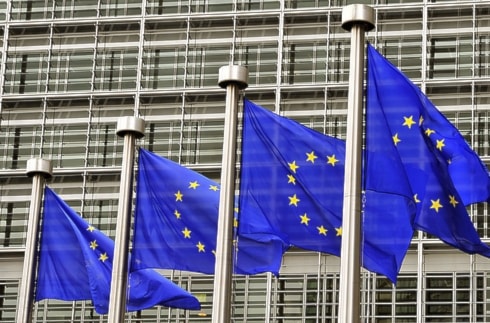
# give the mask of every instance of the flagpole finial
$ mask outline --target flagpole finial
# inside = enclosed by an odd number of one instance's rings
[[[345,30],[350,31],[354,24],[364,24],[364,31],[366,32],[374,29],[375,14],[373,8],[369,6],[361,4],[355,4],[344,7],[342,11],[342,26]]]
[[[46,178],[48,178],[52,176],[52,164],[50,160],[43,159],[39,158],[32,158],[27,161],[26,172],[27,176],[31,177],[37,174],[41,174]]]
[[[137,139],[141,138],[145,135],[144,134],[145,123],[143,119],[139,118],[126,116],[127,117],[122,117],[118,119],[117,125],[117,129],[116,131],[117,135],[122,137],[127,133],[133,133]]]
[[[246,67],[237,65],[227,65],[229,66],[224,66],[219,69],[219,76],[218,83],[220,87],[225,88],[231,83],[235,84],[242,90],[248,87],[248,70]]]

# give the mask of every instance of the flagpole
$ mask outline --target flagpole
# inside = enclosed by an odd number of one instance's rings
[[[52,176],[52,165],[50,160],[35,158],[27,160],[26,175],[32,178],[32,188],[28,221],[27,228],[27,233],[22,278],[20,284],[16,320],[17,323],[30,323],[32,319],[32,314],[31,310],[34,297],[34,286],[36,267],[37,248],[39,231],[40,214],[43,190],[46,179]]]
[[[108,323],[117,323],[124,322],[124,318],[126,310],[127,287],[128,273],[128,260],[131,217],[133,168],[134,164],[135,139],[143,137],[145,124],[143,119],[132,117],[123,117],[118,120],[116,131],[117,135],[124,138],[123,155],[122,160],[119,197],[118,202],[117,221],[113,265],[111,283],[111,289],[109,302]]]
[[[369,6],[357,4],[344,7],[342,13],[342,27],[346,30],[351,32],[351,46],[348,103],[345,172],[341,256],[339,302],[339,323],[349,323],[360,322],[360,281],[361,205],[361,182],[362,140],[362,121],[364,65],[364,33],[374,28],[374,10]]]
[[[235,164],[237,129],[238,101],[239,90],[245,89],[248,85],[248,68],[236,65],[224,66],[219,69],[219,86],[226,89],[226,105],[224,125],[224,135],[221,178],[221,185],[219,211],[217,234],[217,243],[213,300],[212,323],[227,323],[231,322],[231,293],[233,266],[232,250],[233,238],[234,201],[235,181]]]

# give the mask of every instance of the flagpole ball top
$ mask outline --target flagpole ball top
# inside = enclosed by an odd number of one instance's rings
[[[46,178],[48,178],[52,176],[52,170],[53,170],[51,161],[49,160],[38,158],[32,158],[27,161],[26,170],[26,175],[30,177],[31,177],[37,174],[41,174],[42,175]]]
[[[246,67],[237,65],[227,65],[229,66],[224,66],[219,69],[219,78],[218,83],[220,87],[225,88],[230,84],[236,84],[241,90],[248,87],[248,70]]]
[[[126,116],[127,117],[122,117],[118,119],[116,131],[117,135],[123,137],[125,134],[130,133],[134,134],[137,138],[142,138],[144,135],[145,123],[143,119],[134,117],[130,117]]]
[[[352,4],[344,7],[342,11],[342,26],[345,30],[350,31],[354,25],[360,24],[364,26],[364,31],[366,32],[374,29],[375,25],[374,26],[375,18],[375,13],[373,8],[369,6],[361,4]]]

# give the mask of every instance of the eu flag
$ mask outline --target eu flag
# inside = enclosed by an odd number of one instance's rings
[[[368,44],[367,112],[374,117],[367,120],[367,134],[371,136],[385,134],[391,138],[391,147],[395,147],[404,169],[399,178],[407,178],[410,184],[417,211],[414,225],[416,229],[432,234],[448,244],[468,253],[476,253],[490,257],[490,248],[482,243],[470,219],[465,206],[476,202],[488,200],[490,190],[490,180],[487,169],[476,153],[472,150],[458,131],[436,108],[426,96],[401,72]]]
[[[47,186],[44,192],[44,201],[40,248],[35,300],[54,299],[67,301],[86,300],[91,300],[97,313],[105,315],[108,311],[114,242],[107,236],[93,227],[83,219]],[[158,305],[186,309],[200,310],[200,302],[192,295],[153,270],[149,269],[129,274],[127,310],[132,311],[141,310]]]
[[[132,270],[146,268],[161,268],[183,270],[210,274],[214,274],[220,187],[219,184],[198,173],[144,149],[140,148],[139,153],[135,214]],[[281,264],[283,245],[281,240],[267,235],[262,235],[253,240],[239,237],[235,242],[234,269],[237,274],[254,274],[270,271],[277,275]]]
[[[345,142],[310,129],[290,119],[279,116],[244,99],[244,110],[240,196],[240,219],[239,236],[251,236],[255,234],[268,232],[281,238],[287,244],[308,250],[318,251],[340,256],[342,229],[343,190],[345,167]],[[408,186],[401,186],[388,178],[394,178],[392,170],[372,167],[372,176],[378,179],[363,194],[363,217],[362,264],[366,269],[382,274],[395,281],[410,242],[413,232],[411,221],[414,211]]]

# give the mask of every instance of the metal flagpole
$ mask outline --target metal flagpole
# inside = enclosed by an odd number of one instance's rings
[[[114,254],[109,305],[108,320],[109,323],[117,323],[124,322],[124,317],[126,310],[127,287],[128,273],[128,259],[130,231],[132,187],[135,139],[143,137],[145,124],[143,119],[132,117],[123,117],[118,120],[116,134],[124,138],[123,155],[122,160],[119,197]]]
[[[245,67],[234,65],[224,66],[219,69],[219,86],[226,89],[226,105],[224,129],[224,136],[221,177],[221,184],[217,238],[216,260],[213,299],[212,323],[229,323],[231,310],[231,293],[233,265],[232,251],[233,233],[234,198],[235,184],[235,163],[237,130],[238,98],[239,90],[244,89],[248,86],[248,69]]]
[[[355,4],[344,7],[342,13],[342,27],[351,32],[351,44],[347,125],[345,173],[344,191],[341,256],[339,300],[339,323],[352,323],[360,321],[360,263],[361,223],[360,219],[361,213],[361,198],[362,122],[364,59],[364,33],[374,28],[374,9],[365,5]]]
[[[46,178],[52,177],[52,166],[51,161],[38,158],[34,158],[27,161],[26,173],[28,177],[32,177],[32,187],[31,200],[29,212],[27,232],[24,260],[22,275],[19,291],[19,296],[16,317],[16,323],[30,323],[32,319],[32,314],[31,310],[34,297],[34,284],[36,268],[37,247],[39,231],[40,214],[43,190]]]

